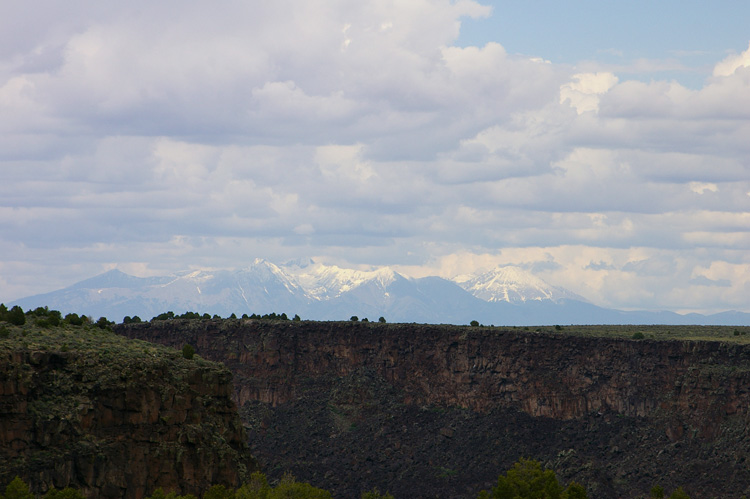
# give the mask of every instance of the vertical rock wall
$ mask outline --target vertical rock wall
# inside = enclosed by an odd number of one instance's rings
[[[459,406],[482,412],[497,407],[516,408],[532,416],[568,420],[595,414],[613,413],[636,417],[655,417],[667,414],[672,420],[689,424],[709,438],[727,415],[747,416],[750,409],[750,347],[712,342],[678,341],[645,341],[581,337],[550,333],[532,333],[515,330],[424,325],[329,322],[277,322],[246,320],[208,321],[171,320],[117,327],[120,334],[178,347],[190,342],[204,357],[225,363],[235,374],[235,399],[240,406],[249,401],[260,401],[276,405],[292,399],[302,378],[327,374],[347,375],[362,367],[372,369],[405,393],[405,403]]]

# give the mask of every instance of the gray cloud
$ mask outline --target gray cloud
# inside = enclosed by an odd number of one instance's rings
[[[596,262],[593,261],[584,267],[587,270],[592,270],[596,271],[605,270],[615,270],[616,268],[612,265],[602,261]]]
[[[689,280],[690,284],[701,286],[731,287],[731,282],[727,279],[712,280],[703,276],[699,276]]]
[[[710,77],[700,89],[687,89],[674,82],[642,83],[617,75],[583,76],[573,68],[508,53],[499,42],[480,47],[453,47],[463,17],[487,15],[488,10],[474,3],[439,0],[409,3],[286,1],[258,4],[228,2],[220,9],[197,2],[136,2],[104,8],[73,1],[63,9],[51,2],[36,0],[36,9],[0,6],[0,52],[0,254],[0,302],[58,287],[115,265],[143,273],[202,266],[235,267],[252,258],[326,257],[333,263],[427,266],[455,254],[516,255],[516,260],[562,285],[598,295],[609,304],[631,306],[646,303],[637,296],[659,290],[668,306],[700,307],[710,280],[718,292],[710,307],[740,303],[750,246],[750,176],[746,157],[750,157],[750,69],[739,66],[730,75]],[[571,246],[591,253],[581,262]],[[521,259],[523,251],[553,255]],[[712,269],[702,282],[695,269]],[[571,95],[560,101],[563,86]]]

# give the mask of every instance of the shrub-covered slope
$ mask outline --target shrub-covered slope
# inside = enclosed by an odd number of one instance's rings
[[[116,335],[107,329],[89,325],[72,326],[63,322],[51,327],[48,320],[30,317],[23,326],[0,322],[0,483],[8,483],[16,474],[28,482],[33,492],[42,493],[53,486],[57,488],[72,487],[81,490],[86,496],[142,498],[158,487],[178,492],[199,494],[215,483],[238,487],[256,467],[247,447],[245,433],[232,400],[231,372],[223,366],[199,358],[185,359],[179,351]]]

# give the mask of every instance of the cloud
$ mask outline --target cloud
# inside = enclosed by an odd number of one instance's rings
[[[665,304],[698,307],[700,291],[719,292],[709,307],[741,303],[743,281],[731,274],[748,264],[750,121],[750,79],[745,52],[718,62],[716,73],[695,89],[671,81],[639,79],[588,63],[574,67],[511,53],[501,39],[476,47],[455,45],[464,18],[488,16],[492,9],[470,1],[412,0],[397,3],[287,0],[255,5],[229,1],[221,10],[196,2],[134,2],[104,9],[73,0],[70,10],[36,0],[38,16],[21,32],[13,21],[30,21],[28,10],[3,4],[0,35],[0,232],[0,302],[85,277],[113,265],[148,273],[190,267],[237,267],[250,258],[286,259],[322,255],[331,263],[400,265],[416,274],[462,272],[503,264],[525,266],[557,284],[608,305],[649,306],[661,295]],[[716,282],[730,281],[731,286],[702,286],[700,276]]]
[[[580,73],[572,76],[573,80],[565,84],[560,87],[560,103],[569,103],[576,111],[579,114],[589,111],[598,111],[599,107],[599,95],[604,94],[617,84],[618,79],[613,73]]]
[[[640,260],[627,262],[621,269],[625,272],[632,272],[640,276],[668,276],[673,274],[676,269],[676,264],[665,257],[661,257],[659,258],[651,258]]]
[[[731,55],[715,65],[713,72],[713,75],[719,77],[733,75],[738,69],[750,67],[750,43],[747,50],[737,55]]]
[[[603,271],[610,270],[616,270],[616,268],[612,265],[602,261],[594,262],[593,261],[584,267],[585,270]]]
[[[477,253],[461,251],[436,259],[426,271],[424,266],[399,268],[405,273],[429,272],[447,277],[470,273],[476,270],[488,270],[499,265],[515,265],[534,270],[541,277],[551,284],[565,287],[601,306],[632,310],[660,310],[668,308],[699,311],[705,313],[733,309],[744,309],[742,294],[750,287],[750,263],[743,251],[730,251],[714,254],[716,261],[706,266],[703,259],[691,251],[639,247],[621,248],[601,248],[580,245],[540,247],[506,247],[493,253]],[[654,272],[648,270],[649,265],[654,268]]]
[[[726,279],[716,280],[712,280],[704,276],[699,276],[689,280],[690,284],[701,286],[731,287],[731,282]]]
[[[703,194],[708,191],[709,192],[718,192],[718,187],[715,183],[695,182],[689,182],[689,187],[691,191],[697,194]]]

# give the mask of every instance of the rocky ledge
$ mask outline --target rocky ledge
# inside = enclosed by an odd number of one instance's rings
[[[214,484],[237,487],[257,466],[250,456],[245,433],[232,398],[231,372],[224,366],[198,358],[185,359],[179,351],[139,341],[133,341],[95,327],[37,329],[26,327],[4,327],[4,337],[0,341],[0,484],[9,483],[17,474],[30,484],[33,493],[41,494],[50,488],[75,487],[88,497],[129,498],[140,499],[159,487],[183,494],[200,494]]]

